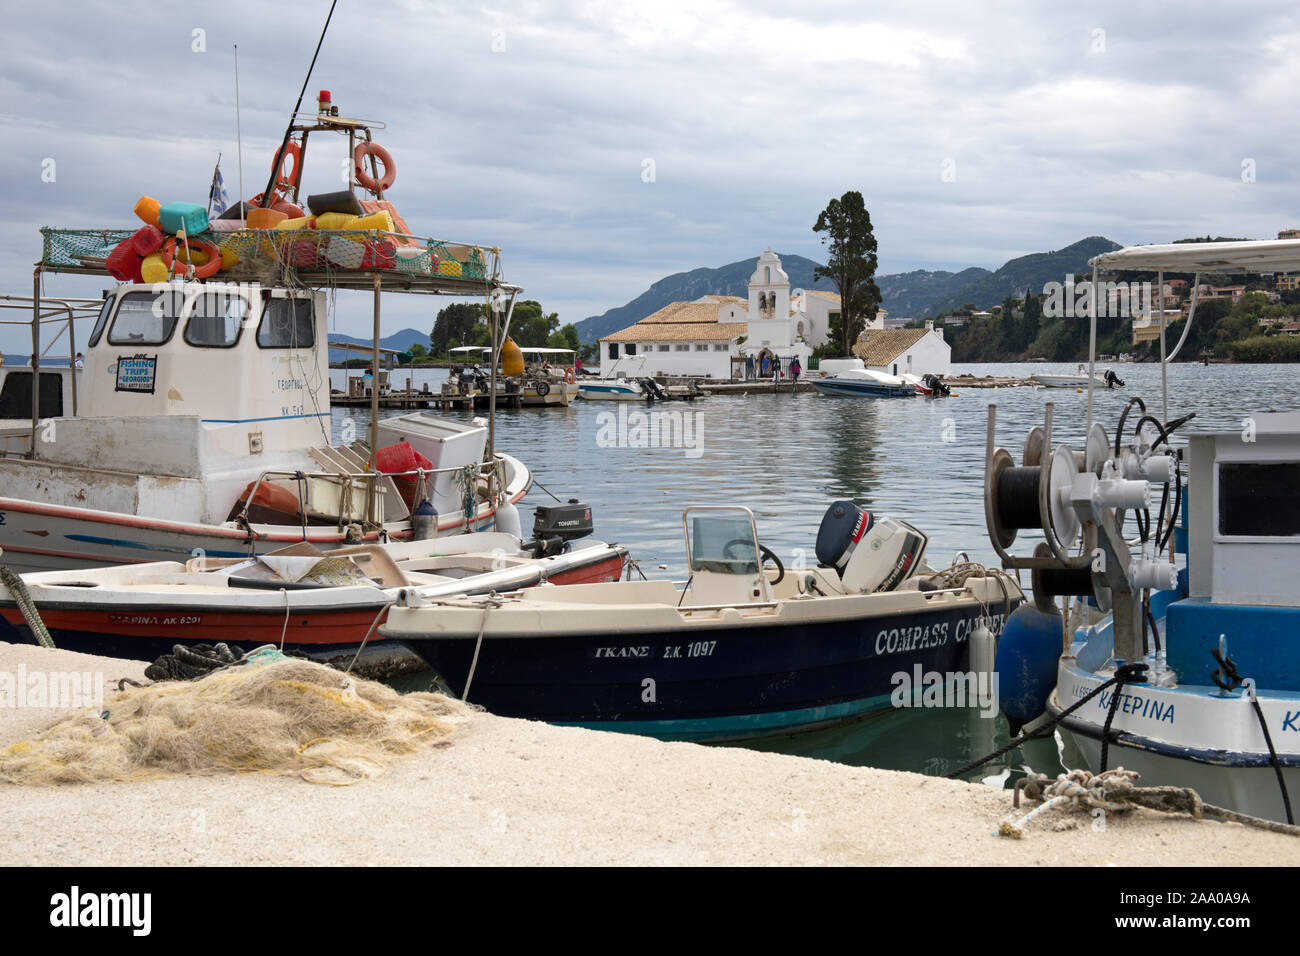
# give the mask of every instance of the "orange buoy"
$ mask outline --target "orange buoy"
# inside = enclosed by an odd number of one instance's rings
[[[354,174],[359,184],[368,191],[377,193],[388,190],[394,183],[396,176],[396,168],[391,154],[382,146],[374,142],[366,141],[358,144],[354,151]],[[384,174],[378,182],[364,169],[364,159],[372,154],[384,167]]]
[[[510,377],[521,375],[524,371],[525,365],[522,351],[512,338],[508,336],[500,351],[501,370],[504,375]]]
[[[574,372],[571,367],[565,369],[565,380],[567,384],[573,384],[575,380]]]
[[[214,243],[204,239],[190,238],[188,241],[191,251],[201,251],[207,254],[207,261],[203,265],[195,267],[194,277],[198,279],[205,279],[217,273],[222,265],[222,256],[220,248]],[[169,273],[175,270],[176,251],[178,240],[170,237],[163,245],[159,251],[163,264],[167,269]]]

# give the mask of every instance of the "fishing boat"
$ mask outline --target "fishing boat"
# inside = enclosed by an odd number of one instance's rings
[[[80,414],[31,421],[28,456],[0,458],[0,545],[14,570],[29,571],[167,560],[201,551],[211,558],[235,558],[305,540],[321,548],[412,538],[414,502],[404,501],[397,479],[458,483],[458,494],[443,496],[438,529],[520,531],[514,505],[528,491],[532,476],[522,462],[495,449],[493,420],[461,441],[438,442],[437,466],[388,476],[380,468],[379,389],[371,389],[370,420],[344,418],[340,443],[332,436],[327,357],[328,303],[338,289],[372,294],[376,369],[383,292],[484,298],[494,343],[503,342],[520,288],[503,281],[496,247],[413,236],[386,195],[397,173],[391,157],[372,138],[372,123],[340,117],[323,90],[317,114],[294,115],[261,203],[239,203],[232,219],[209,219],[202,206],[140,198],[135,212],[146,224],[137,230],[44,229],[32,308],[42,315],[41,277],[51,273],[105,277],[112,261],[118,283],[106,293],[85,347]],[[344,135],[355,159],[347,191],[302,197],[300,180],[309,134]],[[140,240],[161,250],[132,254]],[[146,266],[162,281],[142,281]],[[358,186],[378,198],[357,199]]]
[[[822,394],[836,396],[881,397],[910,397],[918,394],[918,389],[916,385],[900,377],[866,369],[851,368],[826,377],[810,379],[815,388]]]
[[[1006,567],[1033,570],[1035,603],[1012,614],[998,651],[1005,710],[1014,721],[1057,720],[1090,770],[1124,767],[1140,774],[1139,785],[1193,788],[1210,805],[1293,823],[1291,795],[1300,783],[1300,595],[1294,571],[1300,556],[1300,413],[1241,413],[1242,428],[1198,431],[1188,426],[1195,413],[1176,406],[1164,376],[1158,405],[1131,398],[1114,431],[1093,421],[1090,387],[1085,451],[1052,446],[1050,403],[1044,425],[1027,436],[1024,465],[1017,467],[1006,450],[993,448],[995,417],[991,408],[984,489],[990,536]],[[1224,272],[1300,272],[1300,240],[1130,247],[1094,257],[1093,269],[1189,273]],[[1033,557],[1008,554],[1017,528],[1042,530],[1045,540]],[[1074,604],[1079,619],[1061,653],[1062,616],[1057,601]],[[1194,300],[1181,338],[1171,353],[1160,343],[1162,364],[1176,357],[1194,320]],[[1136,540],[1126,539],[1123,516],[1129,510],[1138,518]]]
[[[58,648],[105,656],[147,661],[181,647],[224,642],[234,650],[271,644],[330,663],[349,663],[365,643],[368,649],[357,665],[360,673],[387,676],[402,670],[422,669],[424,664],[374,632],[401,591],[408,591],[429,598],[529,588],[544,582],[571,584],[619,580],[627,557],[626,549],[596,541],[576,541],[591,531],[589,508],[580,528],[556,527],[555,509],[541,509],[532,541],[497,532],[462,534],[439,539],[360,545],[323,550],[303,542],[246,559],[191,558],[188,562],[152,562],[140,565],[36,573],[22,576],[16,586],[0,588],[0,641],[37,643],[28,615],[33,608]],[[558,513],[569,517],[575,509],[570,505]]]
[[[1091,385],[1104,388],[1119,388],[1124,386],[1124,382],[1118,378],[1112,370],[1108,370],[1102,375],[1090,374],[1081,364],[1076,375],[1061,374],[1063,375],[1040,373],[1031,375],[1031,380],[1043,387],[1056,388],[1073,388],[1078,389],[1087,388]]]
[[[428,601],[410,592],[399,598],[381,632],[417,653],[463,697],[499,714],[679,740],[716,741],[784,734],[842,723],[896,706],[900,682],[934,672],[949,676],[968,667],[970,645],[978,639],[990,643],[1006,617],[1024,598],[1012,578],[982,568],[962,574],[935,573],[923,563],[927,536],[905,522],[865,512],[849,501],[830,506],[817,534],[818,568],[785,570],[776,554],[759,542],[753,514],[745,507],[693,507],[682,513],[690,576],[686,582],[660,580],[541,586],[525,592]]]

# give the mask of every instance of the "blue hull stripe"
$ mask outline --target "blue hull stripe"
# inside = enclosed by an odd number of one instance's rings
[[[310,413],[295,415],[274,416],[257,418],[228,420],[210,419],[201,419],[206,424],[238,424],[274,421],[292,420],[314,418],[330,418],[330,413]]]

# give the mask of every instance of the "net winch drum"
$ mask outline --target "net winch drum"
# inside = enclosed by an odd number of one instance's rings
[[[1062,548],[1070,548],[1078,538],[1081,528],[1079,518],[1065,500],[1074,477],[1081,470],[1075,454],[1064,443],[1049,454],[1046,449],[1044,431],[1036,426],[1026,436],[1024,465],[1018,467],[1005,447],[996,449],[986,469],[985,505],[990,539],[1004,550],[1013,544],[1018,530],[1040,530],[1055,537]],[[1047,527],[1044,523],[1043,497],[1045,493]]]
[[[850,501],[836,501],[829,507],[822,520],[816,540],[816,555],[821,566],[833,568],[837,572],[846,591],[863,593],[893,590],[921,569],[928,536],[908,523],[897,519],[877,516],[861,509]]]

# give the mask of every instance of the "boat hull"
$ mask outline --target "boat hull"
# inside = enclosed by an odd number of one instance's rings
[[[585,383],[579,383],[578,396],[585,400],[612,401],[645,401],[645,396],[643,392],[619,385],[601,385]]]
[[[379,655],[409,656],[393,641],[385,640],[377,629],[386,616],[392,594],[369,587],[344,589],[254,590],[222,593],[173,591],[160,598],[141,597],[133,601],[76,600],[43,600],[33,593],[40,614],[57,648],[110,657],[144,661],[172,652],[175,646],[223,642],[246,651],[267,644],[284,644],[284,649],[327,662],[353,656],[374,626],[369,642]],[[508,583],[510,588],[528,588],[546,580],[556,584],[579,584],[618,580],[625,565],[626,550],[594,548],[565,555],[562,570],[524,564]],[[0,640],[15,643],[37,643],[16,604],[0,599]],[[470,577],[463,588],[441,587],[441,594],[479,594],[502,584],[476,586]]]
[[[897,386],[880,383],[862,382],[849,382],[825,380],[814,380],[812,384],[821,394],[840,396],[890,398],[897,397],[911,397],[917,394],[915,386],[907,385]]]
[[[1254,708],[1240,692],[1226,697],[1213,687],[1187,686],[1167,688],[1143,684],[1124,686],[1112,721],[1107,768],[1123,767],[1140,773],[1139,785],[1192,787],[1205,802],[1273,820],[1285,821],[1285,811],[1276,775]],[[1294,742],[1294,729],[1300,721],[1300,693],[1259,691],[1259,699],[1293,804],[1300,809],[1300,750]],[[1061,726],[1094,772],[1100,765],[1101,738],[1113,691],[1105,691],[1063,720]],[[1054,718],[1103,682],[1110,675],[1092,673],[1078,666],[1072,658],[1061,659],[1057,686],[1048,703],[1047,713]]]
[[[897,674],[965,672],[968,660],[967,636],[982,612],[979,603],[972,601],[940,610],[763,626],[745,623],[680,630],[558,636],[495,637],[482,641],[468,699],[499,715],[647,735],[661,739],[712,742],[788,734],[832,726],[891,709]],[[474,657],[476,638],[429,635],[421,639],[397,638],[427,661],[457,694],[463,692]],[[897,646],[899,633],[916,635],[916,648],[888,653],[891,632]],[[995,615],[995,630],[1001,626],[1001,613]]]

